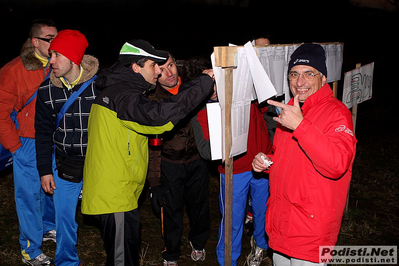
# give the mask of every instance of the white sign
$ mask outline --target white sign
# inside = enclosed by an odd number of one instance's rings
[[[348,108],[351,108],[353,105],[361,103],[372,98],[372,86],[373,78],[374,62],[369,64],[345,73],[344,78],[344,85],[342,101]]]

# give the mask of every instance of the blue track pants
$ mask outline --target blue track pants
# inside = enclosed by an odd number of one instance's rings
[[[15,196],[16,209],[19,222],[19,227],[20,235],[19,240],[21,248],[21,252],[25,259],[29,260],[35,258],[43,252],[39,249],[42,247],[43,234],[51,230],[55,229],[55,221],[54,206],[52,197],[45,194],[42,189],[39,175],[36,166],[36,159],[35,140],[28,138],[21,138],[22,146],[13,155],[13,169]]]
[[[64,180],[58,177],[57,171],[53,170],[56,187],[53,194],[54,199],[56,222],[56,226],[57,236],[56,234],[57,246],[54,261],[56,266],[78,266],[80,263],[76,247],[77,241],[77,235],[78,225],[76,221],[76,210],[79,194],[82,188],[82,181],[79,183],[75,183]]]
[[[232,261],[231,265],[237,265],[237,260],[241,253],[242,239],[245,215],[249,188],[251,193],[254,231],[253,235],[257,245],[266,250],[268,247],[265,230],[265,223],[266,205],[269,195],[269,180],[265,178],[254,178],[252,171],[233,175],[232,224]],[[220,187],[219,202],[222,218],[219,229],[219,238],[216,250],[217,258],[220,265],[224,265],[224,228],[225,196],[225,175],[221,173],[220,182]]]

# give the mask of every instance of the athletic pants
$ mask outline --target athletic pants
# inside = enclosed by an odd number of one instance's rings
[[[56,266],[79,266],[80,262],[76,248],[77,242],[77,235],[78,225],[76,221],[76,210],[79,194],[81,190],[83,180],[79,183],[75,183],[64,180],[58,177],[58,171],[53,170],[56,188],[53,194],[56,217],[56,226],[57,236],[56,234],[57,246],[54,261]],[[55,165],[53,161],[53,166]]]
[[[183,210],[185,205],[187,214],[190,222],[190,230],[188,236],[189,241],[192,242],[195,249],[200,250],[204,249],[210,234],[210,213],[209,208],[208,171],[206,162],[201,159],[199,159],[187,164],[176,164],[164,161],[161,162],[161,182],[164,200],[163,212],[164,234],[164,241],[165,247],[162,253],[163,258],[168,261],[176,261],[181,254],[180,248],[183,229]]]
[[[252,171],[242,173],[233,175],[232,219],[232,261],[231,265],[237,265],[237,260],[241,252],[243,229],[249,188],[250,188],[253,218],[254,230],[253,236],[258,246],[264,249],[268,248],[265,230],[265,225],[266,205],[269,195],[269,180],[265,178],[255,178]],[[224,265],[224,252],[225,244],[224,240],[225,200],[225,175],[221,173],[220,182],[220,187],[219,202],[222,219],[219,228],[219,240],[216,248],[217,258],[220,265]]]
[[[35,258],[43,252],[39,249],[42,248],[43,234],[51,230],[55,229],[55,217],[54,206],[52,197],[45,194],[41,186],[41,182],[36,165],[36,160],[35,139],[25,138],[20,137],[22,145],[13,155],[13,171],[16,209],[19,222],[19,227],[20,235],[19,240],[23,257],[28,260]]]
[[[140,221],[139,210],[137,209],[127,212],[116,213],[97,215],[97,218],[100,222],[104,244],[107,256],[106,262],[106,266],[138,266],[139,264],[140,226]]]

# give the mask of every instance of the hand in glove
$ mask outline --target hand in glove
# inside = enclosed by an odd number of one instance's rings
[[[157,218],[160,218],[161,216],[161,207],[163,207],[164,201],[163,196],[162,192],[163,193],[161,186],[156,186],[154,187],[150,187],[150,195],[152,208],[154,213]]]

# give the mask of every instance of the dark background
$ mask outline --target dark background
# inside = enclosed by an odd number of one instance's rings
[[[86,35],[90,44],[87,53],[98,57],[104,65],[115,61],[120,48],[125,41],[137,38],[147,39],[156,47],[169,48],[179,60],[196,55],[209,55],[215,46],[226,45],[230,42],[240,45],[244,44],[255,35],[267,32],[271,34],[273,44],[309,42],[327,42],[336,41],[345,43],[345,54],[344,59],[369,62],[391,58],[395,53],[398,19],[397,12],[388,12],[375,9],[359,8],[351,5],[348,0],[269,1],[265,0],[227,1],[168,1],[154,0],[140,1],[116,0],[112,1],[100,0],[65,0],[45,1],[2,0],[0,4],[0,20],[2,27],[2,53],[0,65],[3,65],[18,54],[21,46],[28,36],[29,23],[35,18],[47,18],[55,21],[59,29],[77,29]],[[211,4],[204,4],[200,2],[214,2]]]
[[[272,44],[280,44],[310,42],[344,42],[344,59],[343,72],[354,69],[356,63],[366,64],[375,61],[375,70],[374,85],[381,84],[378,88],[374,86],[373,96],[386,98],[389,90],[390,99],[394,98],[391,93],[398,94],[395,88],[394,78],[398,70],[397,40],[399,23],[398,12],[389,12],[378,9],[363,8],[354,6],[347,0],[309,0],[305,1],[281,0],[270,1],[266,0],[222,0],[218,1],[182,0],[165,1],[159,0],[82,0],[78,1],[70,0],[1,0],[0,5],[0,17],[2,48],[0,59],[0,67],[17,56],[23,43],[27,39],[30,22],[38,18],[47,18],[53,20],[59,29],[76,29],[84,33],[90,43],[86,53],[96,56],[100,61],[100,68],[108,67],[116,61],[120,48],[126,41],[137,38],[146,39],[157,48],[168,48],[178,60],[199,55],[209,57],[215,46],[222,46],[231,43],[242,45],[255,36],[270,33]]]

